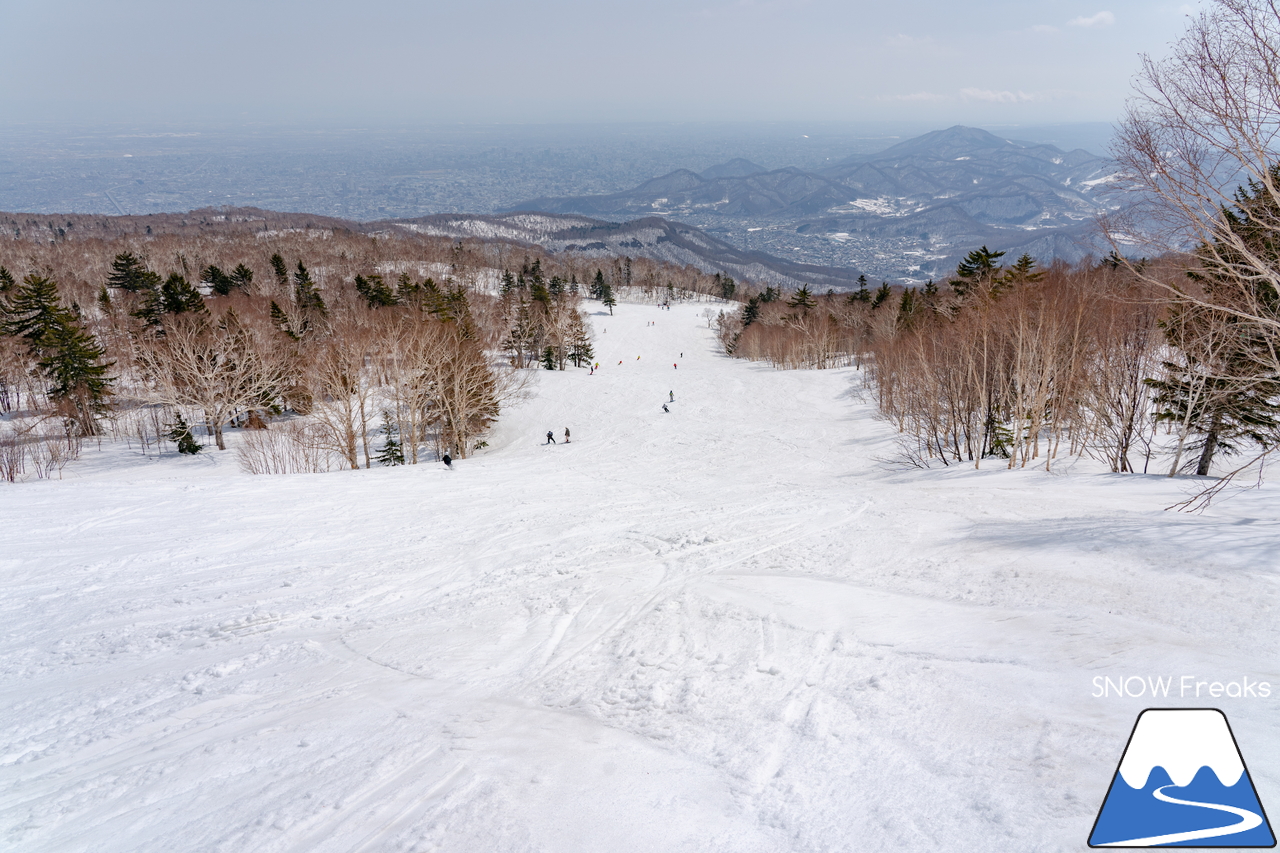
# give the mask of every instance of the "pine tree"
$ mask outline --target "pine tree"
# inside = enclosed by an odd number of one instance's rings
[[[545,370],[555,370],[557,366],[556,351],[552,346],[548,345],[543,352],[541,362]]]
[[[868,282],[865,275],[860,275],[857,281],[859,285],[859,289],[855,293],[850,296],[850,302],[858,302],[869,303],[871,300],[871,295],[868,289]]]
[[[98,435],[97,418],[107,411],[107,401],[113,379],[106,374],[111,364],[103,361],[105,351],[92,335],[83,329],[67,314],[62,322],[45,332],[37,345],[43,354],[38,363],[39,368],[52,381],[47,394],[78,427],[82,435]]]
[[[597,269],[595,275],[590,292],[591,297],[598,300],[603,300],[608,286],[606,282],[601,269]]]
[[[1280,317],[1280,294],[1266,278],[1237,272],[1254,268],[1241,257],[1242,248],[1223,239],[1199,249],[1203,270],[1187,274],[1205,291],[1202,303],[1177,302],[1165,322],[1166,337],[1178,358],[1165,362],[1166,379],[1147,381],[1156,391],[1157,419],[1177,423],[1199,437],[1191,446],[1200,450],[1196,474],[1208,474],[1216,453],[1237,453],[1244,439],[1268,449],[1280,443],[1280,377],[1275,368],[1280,339],[1274,324]],[[1223,225],[1249,253],[1272,269],[1280,268],[1280,246],[1274,241],[1274,225],[1280,210],[1271,192],[1262,183],[1251,181],[1235,193],[1235,208],[1222,211]],[[1280,165],[1271,167],[1270,181],[1280,180]],[[1236,310],[1241,303],[1251,306],[1244,312]],[[1258,322],[1259,315],[1273,322]]]
[[[233,286],[242,290],[247,290],[253,281],[254,275],[253,271],[243,263],[239,263],[229,276]]]
[[[806,284],[798,290],[787,303],[789,307],[796,308],[806,311],[811,309],[815,306],[815,302]]]
[[[0,331],[5,336],[23,338],[32,349],[38,346],[38,341],[50,330],[60,324],[70,320],[69,314],[60,304],[57,286],[53,280],[33,273],[24,278],[23,285],[11,291],[12,295],[7,301],[3,326]]]
[[[956,273],[957,278],[949,282],[956,293],[962,296],[988,289],[995,290],[1002,281],[1001,276],[1003,269],[997,262],[1006,252],[992,252],[984,245],[979,249],[971,251],[957,267]]]
[[[199,281],[209,286],[212,294],[219,296],[226,296],[230,294],[235,285],[231,278],[216,265],[209,265],[202,270]]]
[[[890,285],[886,282],[882,282],[882,285],[877,290],[871,300],[870,307],[873,311],[876,309],[888,299],[892,292]]]
[[[272,321],[275,326],[293,340],[300,340],[301,336],[298,332],[294,330],[288,316],[276,301],[272,300],[269,307],[270,316]]]
[[[147,293],[141,306],[134,312],[134,316],[153,326],[160,325],[164,314],[207,313],[207,308],[201,295],[183,276],[172,272],[159,289]]]
[[[602,293],[601,300],[604,305],[609,308],[610,314],[612,317],[614,307],[618,304],[613,292],[612,287],[604,283]]]
[[[109,287],[135,293],[153,291],[161,284],[159,275],[147,269],[140,259],[130,252],[117,254],[112,263],[112,271],[106,282]]]
[[[591,364],[594,359],[594,351],[589,332],[579,312],[574,310],[570,317],[569,348],[568,359],[577,367]]]
[[[402,445],[398,438],[399,434],[398,426],[388,412],[383,412],[383,418],[384,422],[383,431],[385,438],[383,447],[375,457],[380,465],[388,466],[405,465],[405,460]]]
[[[0,265],[0,299],[15,290],[16,283],[11,273],[4,267]]]
[[[760,313],[760,296],[753,296],[744,304],[741,317],[742,325],[744,329],[759,319]]]
[[[312,315],[322,317],[327,316],[327,308],[316,286],[303,262],[299,260],[293,276],[295,288],[295,303],[304,316]]]
[[[177,449],[180,454],[194,455],[200,453],[202,449],[201,445],[196,441],[189,426],[179,412],[176,416],[175,422],[165,435],[165,439],[177,443]]]
[[[355,287],[357,291],[366,301],[370,308],[388,307],[398,304],[398,297],[384,281],[382,275],[372,274],[367,279],[361,275],[355,276]]]
[[[269,260],[278,284],[282,288],[287,287],[289,277],[286,264],[282,256],[278,253],[274,253]]]
[[[1046,273],[1042,270],[1037,270],[1037,261],[1027,253],[1023,253],[1017,260],[1004,274],[1004,280],[1009,283],[1018,284],[1033,283],[1043,278]]]

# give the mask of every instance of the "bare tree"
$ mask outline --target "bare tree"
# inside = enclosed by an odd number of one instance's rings
[[[147,340],[140,345],[138,359],[150,381],[148,395],[152,401],[178,408],[200,411],[219,449],[226,450],[222,429],[241,411],[265,406],[277,396],[291,374],[289,352],[276,342],[263,340],[231,310],[216,320],[200,315],[178,315],[165,321],[164,335]]]
[[[1280,54],[1280,3],[1275,0],[1216,0],[1194,19],[1167,59],[1145,57],[1112,152],[1124,168],[1120,186],[1135,203],[1128,211],[1105,222],[1108,235],[1120,253],[1195,252],[1187,256],[1188,268],[1211,268],[1220,285],[1210,290],[1189,289],[1134,262],[1128,265],[1140,278],[1169,291],[1178,300],[1196,304],[1255,327],[1258,334],[1273,341],[1280,336],[1280,314],[1275,296],[1280,292],[1280,268],[1275,247],[1280,239]],[[1257,350],[1259,371],[1280,373],[1280,353],[1274,344]],[[1241,210],[1240,186],[1249,187],[1250,202]]]

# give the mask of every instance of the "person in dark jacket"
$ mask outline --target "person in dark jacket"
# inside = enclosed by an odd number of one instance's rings
[[[570,430],[566,427],[564,431],[564,443],[570,443]]]
[[[442,462],[445,464],[446,468],[451,469],[452,457],[447,453],[445,453],[442,458]]]
[[[549,430],[546,434],[547,439],[546,444],[555,444],[556,442],[554,438],[553,432]]]

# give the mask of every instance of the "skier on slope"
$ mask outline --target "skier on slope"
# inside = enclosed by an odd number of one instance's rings
[[[564,431],[564,443],[570,443],[570,430],[566,427]]]
[[[444,463],[447,469],[452,470],[452,460],[451,456],[447,452],[443,456],[441,461]]]
[[[548,430],[546,434],[546,440],[545,444],[555,444],[556,442],[552,431]]]
[[[674,402],[674,393],[673,391],[669,391],[669,398],[670,396],[669,402]]]

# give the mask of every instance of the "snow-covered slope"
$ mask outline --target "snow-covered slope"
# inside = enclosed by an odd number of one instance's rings
[[[454,464],[287,477],[246,477],[228,453],[142,463],[122,449],[91,450],[63,481],[0,487],[0,850],[34,851],[562,851],[1081,850],[1137,712],[1148,705],[1206,704],[1206,699],[1094,698],[1093,676],[1171,675],[1279,681],[1275,489],[1246,493],[1198,517],[1161,511],[1188,487],[1177,480],[1089,472],[919,471],[892,467],[893,433],[853,391],[856,371],[780,372],[719,356],[701,306],[619,306],[617,317],[596,316],[600,371],[543,372],[533,399],[505,415],[483,455]],[[1222,699],[1265,805],[1280,795],[1280,727],[1272,699]],[[545,447],[543,435],[569,427],[573,442]]]

